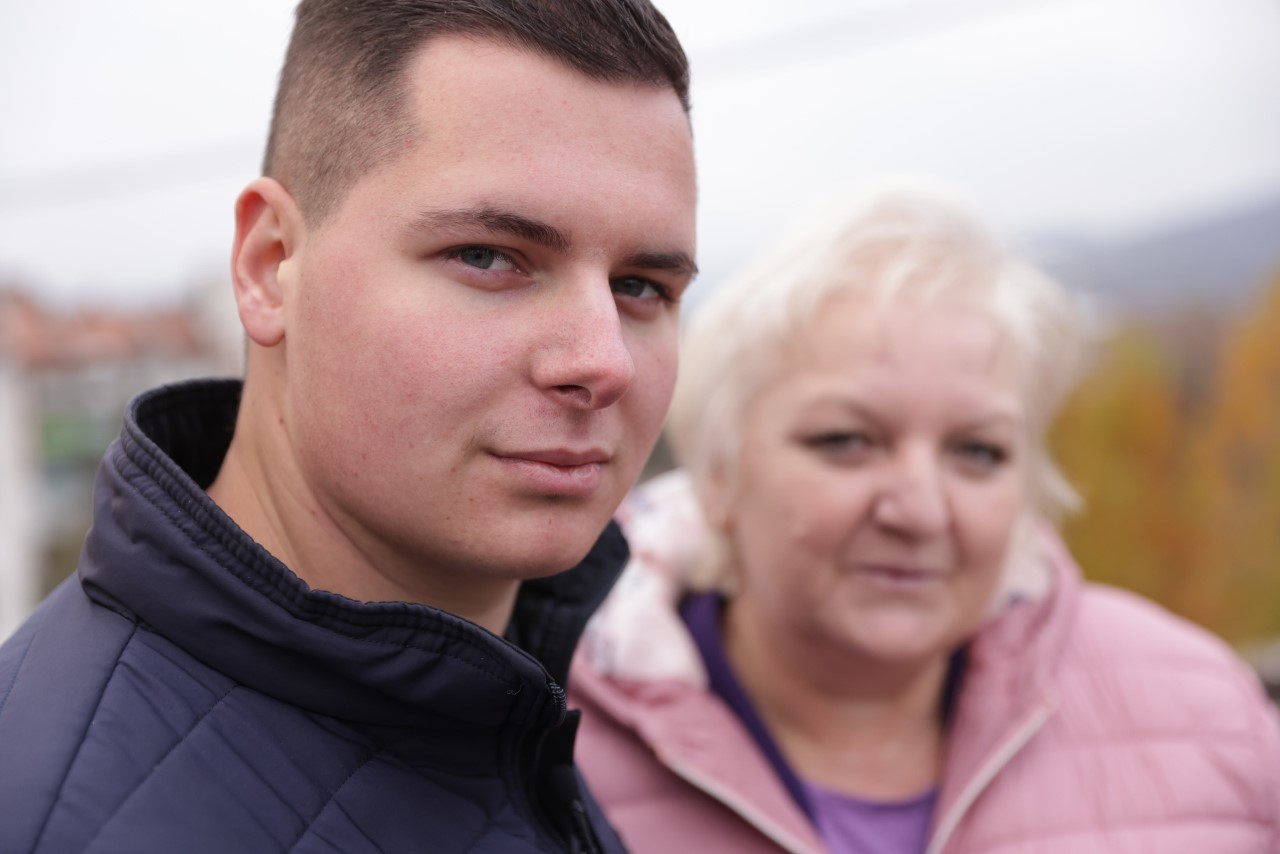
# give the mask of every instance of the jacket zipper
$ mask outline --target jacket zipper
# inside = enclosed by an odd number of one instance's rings
[[[544,832],[554,840],[557,846],[570,854],[604,854],[605,850],[590,820],[576,780],[571,778],[558,788],[565,788],[565,795],[571,790],[571,797],[559,798],[557,803],[551,806],[566,809],[569,815],[568,827],[560,827],[554,818],[546,812],[547,806],[544,801],[537,806],[531,806]],[[561,725],[567,712],[566,692],[555,680],[548,678],[547,686],[556,705]],[[534,755],[541,753],[541,745],[546,736],[545,732],[532,736],[535,740]],[[526,794],[534,789],[535,784],[526,773]],[[573,764],[564,766],[572,776]]]
[[[586,854],[604,854],[604,849],[597,836],[592,826],[583,801],[580,797],[575,797],[572,802],[571,809],[574,828],[579,839],[574,839],[575,843],[581,842],[581,847],[575,845],[575,849]]]
[[[941,854],[962,820],[979,796],[996,776],[1030,741],[1045,724],[1056,709],[1056,704],[1051,696],[1046,696],[1042,702],[999,747],[983,765],[966,786],[948,812],[939,823],[926,850],[926,854]]]

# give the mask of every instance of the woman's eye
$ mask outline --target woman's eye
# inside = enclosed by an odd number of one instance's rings
[[[965,461],[984,469],[993,469],[1004,463],[1008,458],[1008,452],[1003,448],[994,444],[983,442],[966,442],[957,445],[957,452]]]
[[[669,290],[650,280],[638,277],[628,276],[611,279],[611,287],[616,294],[636,299],[655,299],[670,300]]]
[[[516,270],[516,265],[508,256],[501,252],[492,248],[475,246],[477,247],[465,247],[454,251],[453,255],[462,263],[477,269],[502,272]]]
[[[817,434],[806,439],[805,444],[816,449],[829,452],[845,452],[859,450],[869,447],[871,443],[869,439],[865,434],[854,431],[833,431],[833,432]]]

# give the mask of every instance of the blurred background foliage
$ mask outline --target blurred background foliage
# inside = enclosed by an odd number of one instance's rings
[[[1064,537],[1089,578],[1136,590],[1237,644],[1280,635],[1280,274],[1278,270],[1247,306],[1225,318],[1211,306],[1190,306],[1168,315],[1127,320],[1112,331],[1054,428],[1050,442],[1065,472],[1085,500],[1084,510],[1064,521]]]

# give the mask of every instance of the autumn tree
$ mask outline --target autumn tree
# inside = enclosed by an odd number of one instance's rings
[[[1188,506],[1184,492],[1184,449],[1186,441],[1179,406],[1175,360],[1161,338],[1140,326],[1129,326],[1118,331],[1099,355],[1095,367],[1068,402],[1052,433],[1051,443],[1064,471],[1085,501],[1082,512],[1066,520],[1062,533],[1088,577],[1129,588],[1185,613],[1187,603],[1179,600],[1189,555],[1200,549],[1196,532],[1187,525]]]
[[[1202,523],[1213,533],[1202,571],[1212,578],[1230,612],[1232,626],[1227,633],[1239,639],[1280,634],[1280,275],[1262,292],[1254,309],[1241,317],[1225,341],[1214,384],[1215,394],[1195,449],[1197,476],[1196,491],[1201,497]]]

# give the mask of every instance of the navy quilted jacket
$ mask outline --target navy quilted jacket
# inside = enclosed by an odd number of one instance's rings
[[[437,609],[404,603],[362,604],[308,587],[242,532],[205,494],[231,439],[240,384],[205,381],[149,392],[132,403],[121,435],[105,456],[94,491],[94,518],[79,568],[0,649],[0,852],[534,852],[618,850],[622,847],[579,782],[571,760],[576,713],[566,713],[562,686],[579,630],[626,560],[626,543],[612,524],[582,565],[557,577],[523,584],[507,640]]]

